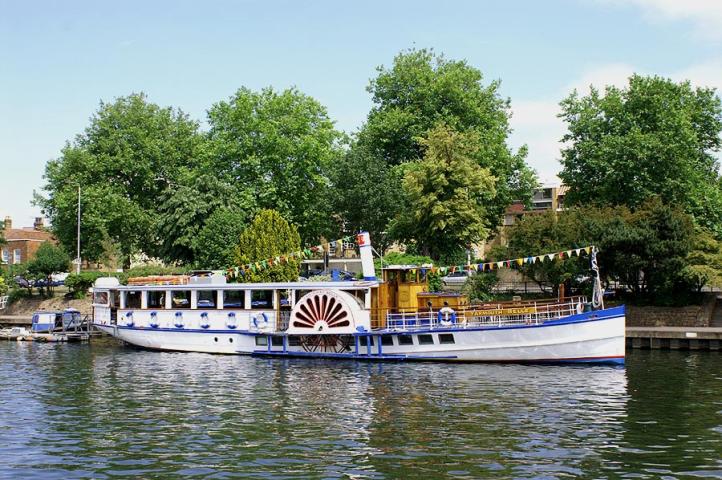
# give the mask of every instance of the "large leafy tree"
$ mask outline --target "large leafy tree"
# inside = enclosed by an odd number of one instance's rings
[[[195,167],[197,149],[202,139],[198,132],[198,124],[181,111],[173,108],[162,108],[148,101],[144,94],[133,94],[110,103],[102,102],[84,132],[63,148],[60,157],[47,163],[45,173],[45,196],[36,195],[36,201],[50,219],[57,237],[67,249],[72,250],[76,240],[77,187],[82,187],[81,206],[82,216],[81,231],[83,259],[96,260],[104,255],[103,245],[108,239],[117,244],[125,258],[138,251],[155,254],[158,243],[156,224],[158,220],[157,205],[164,192],[175,185]]]
[[[330,201],[337,216],[340,221],[343,234],[352,234],[362,231],[368,231],[376,248],[383,252],[390,244],[392,239],[388,231],[388,226],[394,215],[400,208],[403,196],[401,186],[402,169],[388,164],[382,157],[363,145],[355,144],[339,161],[334,163],[330,170],[330,177],[333,187],[330,192]]]
[[[487,205],[495,194],[495,179],[487,168],[482,168],[473,158],[479,147],[479,141],[476,132],[460,133],[445,125],[439,125],[428,132],[428,138],[418,140],[425,148],[423,159],[408,165],[403,181],[403,189],[407,204],[391,226],[396,237],[407,242],[415,242],[418,251],[437,260],[443,256],[486,239],[489,232]]]
[[[241,233],[247,225],[248,216],[245,211],[226,208],[219,208],[212,213],[203,226],[198,232],[193,241],[194,262],[197,267],[219,269],[233,265],[237,243]]]
[[[488,168],[497,181],[494,195],[488,199],[485,211],[487,227],[496,228],[504,210],[514,199],[528,200],[536,183],[535,176],[525,163],[526,147],[512,153],[506,142],[509,132],[510,103],[499,95],[499,81],[494,81],[484,85],[482,72],[463,61],[450,60],[429,50],[411,50],[398,54],[390,68],[379,67],[377,77],[370,82],[368,90],[372,95],[374,106],[368,116],[368,120],[358,135],[359,142],[392,166],[421,159],[424,147],[416,138],[425,137],[429,130],[442,122],[458,132],[474,132],[478,143],[472,157],[481,167]]]
[[[157,224],[159,239],[159,256],[168,261],[188,264],[202,260],[206,267],[220,268],[228,265],[228,255],[222,255],[215,261],[209,262],[208,253],[212,250],[218,254],[216,247],[204,252],[203,242],[199,238],[200,232],[205,229],[204,240],[213,243],[228,239],[224,234],[216,238],[211,232],[221,233],[213,227],[206,228],[207,224],[217,211],[223,211],[222,217],[227,219],[229,211],[238,224],[229,245],[234,245],[242,228],[252,213],[255,207],[254,199],[250,197],[249,188],[235,187],[223,179],[199,169],[197,173],[198,177],[184,184],[169,188],[160,196],[157,209],[159,214]]]
[[[235,260],[236,265],[241,266],[252,264],[259,264],[246,270],[239,280],[247,282],[265,282],[294,281],[298,279],[300,268],[300,258],[289,254],[299,252],[301,247],[301,240],[297,228],[285,220],[278,211],[266,209],[259,212],[248,227],[242,232],[236,249]],[[275,257],[285,256],[283,260],[276,261]],[[274,260],[272,265],[267,261]]]
[[[634,210],[650,198],[659,195],[664,202],[680,206],[700,224],[722,236],[722,193],[717,161],[713,153],[720,149],[722,125],[722,110],[714,89],[692,87],[688,82],[676,83],[664,78],[633,75],[626,88],[606,87],[603,93],[593,88],[588,96],[580,96],[576,91],[561,102],[562,112],[559,116],[567,123],[568,133],[562,138],[569,146],[562,150],[562,179],[570,188],[567,197],[567,204],[625,205]]]
[[[257,93],[242,87],[229,100],[216,103],[208,112],[210,146],[214,173],[225,177],[235,184],[249,189],[259,208],[273,208],[299,227],[304,241],[312,241],[329,231],[331,222],[330,207],[327,201],[329,184],[327,173],[329,166],[341,156],[339,142],[342,136],[335,128],[324,107],[314,99],[293,88],[279,92],[269,88]]]

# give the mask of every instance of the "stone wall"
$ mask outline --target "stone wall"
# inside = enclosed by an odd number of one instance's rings
[[[716,294],[706,295],[704,302],[700,305],[695,305],[680,307],[666,307],[638,306],[628,305],[626,308],[626,325],[632,327],[656,327],[667,326],[690,327],[708,327],[713,313],[716,301]]]

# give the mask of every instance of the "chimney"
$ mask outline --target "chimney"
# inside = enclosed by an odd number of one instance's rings
[[[11,217],[7,216],[4,219],[4,228],[5,230],[9,230],[12,229],[12,221]]]
[[[43,230],[44,227],[43,222],[43,218],[41,217],[35,217],[34,225],[33,226],[34,230]]]

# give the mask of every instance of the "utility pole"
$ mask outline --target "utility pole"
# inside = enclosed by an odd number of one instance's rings
[[[81,196],[81,188],[78,184],[78,195],[77,218],[77,245],[76,268],[76,273],[80,274],[81,263],[80,244],[80,232],[81,210],[81,202],[80,204]]]

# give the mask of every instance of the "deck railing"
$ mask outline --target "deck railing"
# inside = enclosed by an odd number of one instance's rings
[[[475,305],[454,309],[453,312],[433,310],[387,313],[385,325],[372,325],[372,328],[382,328],[394,330],[434,329],[439,328],[463,328],[483,326],[526,325],[537,325],[549,320],[556,319],[582,312],[586,308],[587,302],[585,297],[570,297],[560,301],[550,302],[541,301],[537,302]]]

